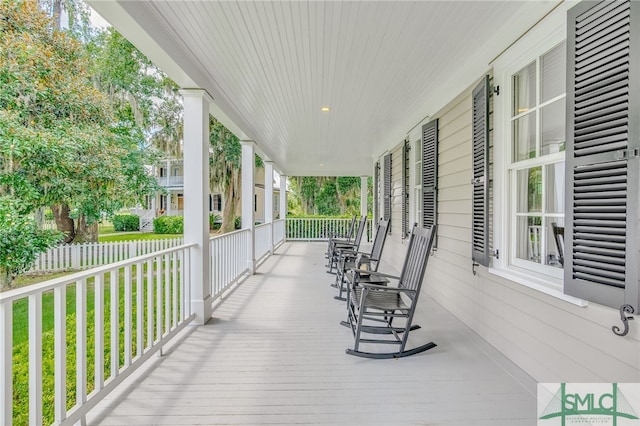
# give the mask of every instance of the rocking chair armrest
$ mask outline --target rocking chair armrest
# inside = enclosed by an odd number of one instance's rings
[[[345,254],[352,255],[354,256],[360,253],[353,248],[351,247],[336,247],[335,251],[338,252],[340,253],[338,254]]]
[[[377,258],[370,257],[370,255],[366,253],[359,252],[357,253],[362,254],[362,256],[359,260],[361,264],[369,264],[373,262],[377,262],[380,260]]]
[[[399,280],[398,276],[391,275],[376,271],[372,271],[367,269],[352,269],[353,272],[370,275],[371,276],[375,276]]]
[[[391,287],[381,285],[373,283],[359,283],[359,286],[364,289],[377,291],[381,291],[399,293],[415,294],[416,292],[415,290],[411,289]]]
[[[356,244],[354,242],[346,241],[337,241],[333,243],[336,249],[337,248],[343,247],[347,248],[352,247],[350,248],[356,247]]]

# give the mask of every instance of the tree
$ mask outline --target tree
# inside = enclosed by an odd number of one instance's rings
[[[236,212],[240,202],[240,188],[241,176],[240,172],[241,158],[241,146],[238,138],[223,125],[213,117],[210,116],[210,135],[209,140],[212,147],[210,161],[210,191],[213,192],[218,188],[222,188],[224,200],[222,224],[221,225],[221,232],[229,232],[235,230],[235,222]]]
[[[103,212],[110,212],[133,200],[138,200],[152,189],[155,181],[146,173],[144,166],[148,161],[140,142],[144,140],[143,132],[121,120],[116,121],[108,98],[94,86],[90,73],[90,58],[84,45],[66,33],[55,29],[52,20],[39,10],[35,1],[6,0],[0,4],[0,49],[3,53],[0,58],[0,195],[8,193],[23,201],[29,212],[40,206],[53,205],[59,229],[67,231],[66,241],[95,240],[97,227],[93,225]]]
[[[0,196],[0,291],[8,290],[17,275],[29,269],[39,253],[54,245],[61,239],[62,235],[56,231],[46,231],[38,230],[34,221],[28,218],[20,207],[19,201],[9,196]]]
[[[301,176],[291,179],[292,185],[291,207],[299,205],[301,209],[300,213],[306,215],[312,215],[317,214],[330,216],[350,214],[358,214],[360,211],[360,178],[356,177],[326,177]]]

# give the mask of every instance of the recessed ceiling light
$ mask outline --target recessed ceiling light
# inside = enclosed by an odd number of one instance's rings
[[[331,109],[327,106],[323,107],[321,107],[321,111],[324,112],[329,112],[330,110]]]

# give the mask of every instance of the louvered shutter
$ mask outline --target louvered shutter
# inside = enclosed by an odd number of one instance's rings
[[[639,208],[640,88],[640,1],[610,2],[582,2],[568,11],[567,42],[568,55],[566,176],[565,261],[565,293],[616,308],[624,304],[631,304],[637,312],[639,308],[638,273]]]
[[[422,220],[423,227],[436,225],[437,219],[437,190],[438,168],[438,119],[429,122],[422,127],[422,201],[422,211],[423,215]]]
[[[380,219],[379,214],[379,179],[380,163],[376,162],[374,169],[373,190],[373,206],[374,222],[376,227]]]
[[[472,93],[472,130],[473,158],[472,183],[473,187],[472,202],[472,258],[474,262],[484,266],[489,266],[489,210],[489,151],[489,76],[485,76],[475,88]]]
[[[392,174],[392,154],[387,154],[384,158],[384,185],[383,192],[384,198],[383,202],[384,204],[383,219],[390,222],[389,229],[389,233],[391,233],[391,209],[392,201],[391,196]]]
[[[409,204],[410,182],[409,183],[410,175],[410,148],[409,141],[405,139],[403,149],[403,161],[402,186],[403,190],[402,195],[402,238],[406,238],[409,233]]]

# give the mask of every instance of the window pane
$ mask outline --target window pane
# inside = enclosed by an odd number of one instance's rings
[[[536,167],[529,169],[521,170],[517,172],[517,186],[516,191],[518,211],[519,213],[542,212],[542,167]]]
[[[534,61],[513,76],[513,99],[514,101],[512,115],[515,116],[528,111],[536,105],[536,65]]]
[[[547,256],[545,260],[545,264],[560,268],[564,268],[560,260],[560,251],[561,249],[564,257],[564,237],[561,233],[556,240],[553,230],[552,223],[556,223],[556,225],[562,229],[564,228],[564,218],[548,218],[548,225],[546,228],[546,250]]]
[[[556,163],[545,166],[546,172],[546,181],[545,186],[546,192],[545,196],[546,206],[546,213],[564,213],[564,195],[565,167],[564,163]]]
[[[530,113],[513,121],[513,137],[514,145],[513,149],[514,155],[513,161],[520,161],[536,157],[536,118],[535,113]]]
[[[516,252],[518,258],[539,263],[541,259],[541,232],[542,228],[541,223],[541,218],[532,216],[522,216],[517,218]]]
[[[560,152],[565,150],[565,99],[563,98],[542,108],[541,113],[541,155],[552,154],[550,153]]]
[[[565,93],[566,79],[566,43],[564,42],[550,51],[541,58],[541,102],[545,102],[555,97]]]

